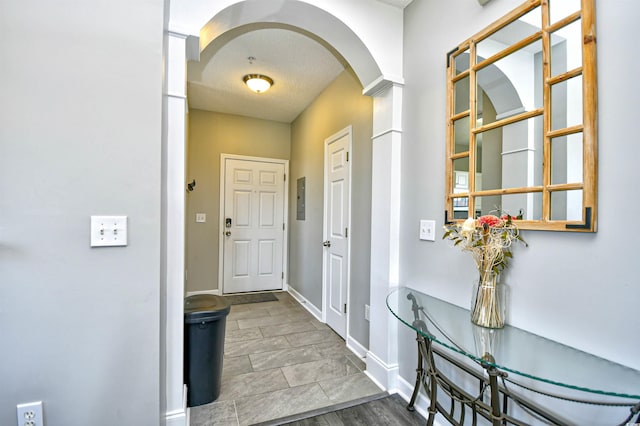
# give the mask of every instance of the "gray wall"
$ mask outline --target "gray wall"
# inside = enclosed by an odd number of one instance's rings
[[[186,291],[205,291],[218,289],[220,173],[220,154],[228,154],[285,159],[289,159],[290,154],[291,136],[289,124],[240,116],[191,109],[189,114],[187,182],[196,181],[196,187],[194,191],[187,194],[187,263],[188,277],[186,287]],[[206,223],[195,223],[195,213],[206,213]]]
[[[160,398],[160,239],[162,63],[164,0],[133,2],[120,0],[55,2],[29,0],[1,2],[0,22],[0,198],[0,425],[15,425],[17,403],[43,400],[46,426],[159,424]],[[129,219],[129,246],[118,248],[89,248],[90,215],[128,215]]]
[[[511,288],[508,321],[516,326],[635,368],[640,369],[640,342],[633,337],[640,324],[637,308],[640,292],[638,280],[637,244],[632,214],[640,210],[640,198],[629,193],[628,186],[640,156],[640,144],[628,142],[629,136],[637,133],[637,98],[640,91],[640,58],[629,54],[633,41],[640,38],[636,17],[640,15],[640,3],[635,0],[620,0],[615,2],[597,1],[599,112],[599,215],[597,234],[586,234],[525,231],[523,236],[529,243],[529,248],[515,247],[513,263],[503,278]],[[438,227],[442,225],[444,206],[445,111],[446,87],[445,58],[448,51],[520,3],[516,0],[494,0],[484,8],[469,0],[452,0],[447,2],[413,1],[405,11],[404,93],[402,174],[401,282],[465,307],[469,304],[471,285],[476,273],[472,258],[439,238],[434,243],[418,241],[418,219],[436,219]],[[401,376],[412,384],[414,378],[415,344],[410,335],[404,335],[399,344]],[[595,418],[584,420],[585,424],[594,424]]]
[[[352,73],[344,70],[292,124],[290,207],[289,284],[318,308],[322,308],[322,265],[323,203],[324,143],[325,139],[352,124],[352,152],[350,158],[352,166],[351,257],[350,286],[350,335],[367,348],[369,340],[368,323],[364,319],[364,305],[369,303],[369,289],[371,209],[372,99],[362,95],[362,87]],[[296,190],[296,179],[306,176],[306,216],[304,221],[296,220],[295,198]]]

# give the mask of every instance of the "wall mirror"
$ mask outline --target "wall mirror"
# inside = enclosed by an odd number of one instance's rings
[[[585,232],[596,232],[597,176],[597,105],[595,11],[594,0],[529,0],[484,30],[462,43],[447,55],[448,78],[448,108],[445,221],[449,222],[492,213],[501,210],[523,218],[518,223],[521,229]]]

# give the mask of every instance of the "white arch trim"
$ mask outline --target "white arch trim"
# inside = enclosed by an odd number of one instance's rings
[[[204,50],[211,42],[225,33],[241,26],[262,23],[282,24],[300,28],[318,37],[334,48],[351,66],[360,80],[366,94],[370,94],[389,83],[403,84],[402,67],[403,10],[375,0],[328,1],[324,0],[219,0],[215,2],[204,0],[171,0],[171,20],[169,24],[170,31],[200,38],[200,51]],[[207,20],[203,20],[202,16],[208,16]]]
[[[344,9],[344,4],[360,5],[357,18],[362,20],[368,9],[362,6],[372,7],[379,2],[368,0],[352,0],[348,2],[334,2],[323,9],[309,4],[314,1],[320,4],[327,0],[282,0],[265,2],[261,0],[230,1],[233,5],[222,10],[206,23],[201,34],[201,48],[225,33],[242,25],[269,22],[294,26],[311,33],[327,42],[347,60],[362,82],[365,94],[373,97],[372,229],[370,302],[371,306],[370,339],[366,373],[384,388],[391,391],[397,388],[397,321],[392,320],[385,306],[385,298],[390,289],[398,284],[401,146],[402,132],[402,80],[399,72],[390,77],[384,73],[384,69],[401,69],[402,25],[399,26],[400,38],[386,37],[398,42],[382,50],[379,40],[358,37],[348,24],[329,13],[330,8]],[[184,194],[185,175],[186,77],[185,71],[190,39],[195,35],[176,32],[177,23],[172,26],[170,22],[165,76],[167,89],[163,97],[167,106],[163,120],[166,127],[165,154],[166,165],[163,180],[164,200],[174,200],[163,219],[163,237],[167,242],[163,250],[167,271],[163,284],[165,292],[165,309],[162,321],[165,336],[162,373],[163,423],[169,426],[187,426],[189,417],[183,388],[182,329],[183,325],[185,213]],[[383,32],[375,21],[362,31],[374,34]],[[378,66],[394,62],[394,67]],[[192,5],[200,0],[189,0]],[[378,49],[370,48],[369,41]]]

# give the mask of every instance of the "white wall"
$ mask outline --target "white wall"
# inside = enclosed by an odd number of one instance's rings
[[[640,91],[640,58],[629,53],[640,34],[636,19],[640,14],[640,3],[634,0],[620,0],[615,2],[597,1],[599,128],[599,231],[594,234],[585,234],[526,231],[523,237],[530,243],[528,248],[514,248],[514,260],[504,279],[512,287],[508,321],[516,326],[640,370],[640,343],[633,335],[640,327],[637,305],[640,295],[638,283],[637,245],[633,223],[635,212],[640,211],[640,199],[629,192],[628,185],[640,155],[640,145],[631,142],[628,136],[636,133],[638,95]],[[438,230],[443,223],[444,204],[446,92],[445,58],[448,51],[519,4],[520,0],[494,0],[484,8],[469,0],[453,0],[446,2],[413,2],[405,11],[405,73],[403,165],[401,252],[401,282],[462,306],[468,306],[475,269],[471,257],[438,238],[433,243],[418,241],[418,219],[436,219]],[[411,383],[414,379],[414,342],[410,338],[400,341],[400,374]]]
[[[113,0],[52,2],[29,0],[17,2],[2,1],[0,22],[0,232],[0,425],[16,424],[16,404],[42,399],[47,426],[136,424],[157,425],[160,421],[160,217],[163,0],[136,2]],[[105,215],[116,214],[129,216],[129,246],[120,248],[89,248],[89,217],[94,214]]]

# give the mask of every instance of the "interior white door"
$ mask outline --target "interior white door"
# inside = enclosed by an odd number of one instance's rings
[[[285,167],[283,163],[226,158],[224,162],[224,210],[221,227],[223,234],[223,293],[231,293],[282,289],[283,281],[284,199],[284,183]]]
[[[349,250],[348,239],[350,187],[350,174],[348,158],[351,136],[350,127],[325,141],[325,160],[324,243],[323,269],[325,296],[324,304],[326,313],[325,318],[328,325],[338,333],[341,337],[346,338],[347,321],[347,300],[349,273]]]

